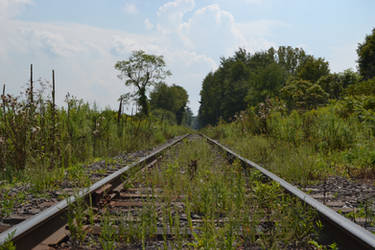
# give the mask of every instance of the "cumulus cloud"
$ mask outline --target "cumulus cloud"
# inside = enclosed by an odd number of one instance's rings
[[[132,51],[142,49],[151,54],[164,55],[167,65],[174,75],[168,82],[178,83],[188,89],[194,111],[198,109],[199,92],[201,80],[205,74],[215,67],[215,62],[209,57],[175,46],[168,46],[165,38],[155,36],[131,34],[123,31],[102,29],[80,24],[47,24],[8,20],[11,28],[6,39],[0,39],[1,49],[6,48],[4,52],[6,56],[0,57],[0,70],[1,80],[7,83],[7,90],[16,94],[27,81],[29,64],[34,63],[35,77],[50,78],[50,70],[55,68],[57,81],[57,104],[62,105],[67,92],[91,102],[95,101],[102,108],[109,104],[113,108],[117,107],[116,101],[120,93],[129,91],[116,76],[118,72],[113,68],[116,61],[126,59]]]
[[[180,25],[179,32],[185,45],[191,49],[210,56],[216,58],[220,56],[229,56],[240,47],[252,50],[265,49],[275,45],[265,39],[266,35],[270,33],[273,28],[282,26],[283,25],[280,21],[264,20],[242,23],[238,23],[230,12],[223,10],[218,4],[213,4],[196,10],[188,20]]]
[[[264,20],[247,23],[238,23],[230,12],[224,10],[218,5],[209,5],[195,10],[195,0],[176,0],[165,3],[158,9],[153,23],[147,18],[143,21],[146,29],[160,31],[142,35],[118,30],[102,29],[87,25],[71,23],[50,24],[41,22],[37,23],[14,20],[15,15],[25,6],[32,3],[31,0],[0,0],[0,14],[8,13],[6,17],[2,16],[3,20],[0,26],[0,31],[4,38],[0,40],[0,74],[6,78],[2,80],[13,83],[9,86],[17,91],[21,85],[27,81],[27,70],[30,63],[34,64],[36,77],[40,76],[48,78],[53,67],[56,71],[58,87],[58,96],[59,104],[63,104],[64,96],[68,91],[91,102],[96,100],[101,108],[108,104],[116,108],[116,101],[120,93],[127,91],[120,80],[116,78],[117,73],[114,67],[115,61],[126,59],[132,51],[141,49],[151,54],[164,55],[168,68],[172,71],[173,75],[168,82],[180,84],[188,90],[192,111],[197,112],[199,105],[199,94],[202,80],[207,73],[217,68],[217,61],[220,56],[229,56],[240,46],[247,48],[264,48],[272,45],[263,37],[272,32],[273,27],[279,27],[284,24],[274,21]],[[126,4],[124,9],[130,14],[138,13],[136,5]]]
[[[195,0],[176,0],[174,1],[168,2],[163,5],[159,8],[157,12],[158,20],[157,29],[164,34],[175,32],[179,29],[179,27],[183,21],[183,18],[185,14],[193,10],[195,6]]]
[[[180,29],[182,37],[186,45],[192,49],[208,55],[213,56],[219,51],[225,50],[229,47],[233,47],[239,39],[239,34],[234,31],[234,17],[228,12],[220,9],[219,5],[211,5],[197,10],[189,20],[181,25]]]

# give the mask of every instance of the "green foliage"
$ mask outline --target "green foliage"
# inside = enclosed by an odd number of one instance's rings
[[[153,197],[157,205],[159,199],[168,205],[152,209],[153,213],[143,218],[143,214],[147,214],[148,208],[144,207],[137,213],[142,215],[141,221],[129,224],[129,227],[138,227],[138,232],[142,231],[143,224],[147,224],[149,229],[162,225],[164,233],[168,232],[173,233],[173,237],[168,238],[164,236],[163,240],[165,249],[172,246],[172,248],[191,247],[195,249],[251,249],[257,247],[268,249],[304,248],[310,240],[314,240],[316,214],[302,203],[297,201],[284,192],[280,186],[272,182],[267,182],[258,171],[254,170],[245,171],[239,161],[229,165],[222,155],[215,150],[203,140],[191,139],[182,143],[181,147],[172,148],[163,159],[158,168],[154,168],[149,171],[140,173],[137,178],[139,183],[160,190],[159,196]],[[182,199],[184,205],[180,206],[174,203],[175,199]],[[144,238],[136,237],[131,239],[141,241],[143,246]],[[191,232],[192,238],[185,236],[183,232]],[[180,223],[180,216],[184,218],[187,223]],[[146,240],[153,234],[145,234]],[[153,219],[154,215],[160,219]]]
[[[325,59],[306,54],[303,49],[282,46],[277,49],[271,48],[269,50],[252,54],[243,49],[239,49],[231,58],[221,58],[220,67],[214,72],[210,72],[203,81],[198,119],[202,128],[207,125],[216,125],[220,119],[231,121],[235,115],[251,106],[255,107],[261,103],[265,103],[267,99],[280,98],[287,102],[289,109],[308,110],[327,104],[329,99],[334,100],[340,100],[349,95],[375,95],[375,29],[373,29],[372,34],[367,36],[364,42],[358,46],[357,50],[360,75],[350,69],[343,72],[330,74],[329,65]]]
[[[362,81],[356,84],[352,85],[349,86],[346,91],[347,95],[363,95],[367,96],[371,95],[375,95],[375,77],[372,78],[365,81]]]
[[[136,95],[138,96],[138,103],[142,108],[143,114],[148,115],[149,111],[148,106],[148,102],[146,94],[147,88],[154,85],[160,81],[165,79],[167,76],[171,75],[170,71],[166,70],[164,61],[163,56],[158,56],[146,54],[144,51],[140,50],[138,51],[133,51],[131,55],[128,60],[119,61],[115,64],[115,68],[120,71],[120,75],[118,77],[123,80],[125,80],[125,85],[130,86],[135,86],[137,89]]]
[[[265,103],[257,109],[251,108],[246,112],[241,113],[233,123],[221,123],[215,127],[209,127],[204,130],[208,135],[219,139],[228,146],[237,150],[242,155],[254,161],[262,164],[275,173],[293,182],[304,183],[323,178],[330,173],[370,178],[375,175],[374,155],[374,138],[375,128],[374,113],[375,103],[372,96],[358,96],[354,97],[347,97],[342,100],[332,103],[327,106],[303,112],[292,110],[290,114],[269,104]]]
[[[101,232],[99,240],[102,248],[104,250],[114,250],[115,248],[116,235],[117,231],[114,226],[114,224],[111,220],[110,215],[107,211],[103,216],[103,218],[101,224]]]
[[[152,116],[162,121],[164,121],[171,125],[176,124],[177,124],[176,117],[174,113],[170,111],[162,109],[152,109]]]
[[[186,109],[186,105],[188,101],[188,95],[186,91],[183,87],[176,85],[168,86],[164,83],[158,83],[150,95],[150,103],[152,109],[163,109],[170,112],[174,113],[177,124],[181,125]]]
[[[200,92],[201,100],[201,104],[199,110],[199,120],[202,127],[208,124],[215,125],[219,119],[220,115],[220,101],[219,97],[223,97],[221,93],[219,94],[220,89],[219,82],[214,78],[216,78],[214,74],[210,72],[204,79],[202,84],[202,88]]]
[[[199,111],[199,120],[202,126],[206,126],[207,124],[216,125],[220,119],[227,121],[232,120],[234,116],[244,110],[249,106],[256,106],[261,103],[264,103],[268,99],[276,98],[281,96],[280,91],[289,89],[289,92],[299,91],[294,96],[290,96],[291,92],[286,94],[287,102],[291,105],[291,101],[296,102],[295,106],[299,106],[302,108],[309,109],[321,104],[327,100],[327,95],[323,89],[314,83],[320,78],[329,74],[328,62],[321,58],[317,59],[310,55],[306,55],[303,49],[288,47],[279,47],[277,52],[273,47],[266,51],[251,54],[242,49],[238,50],[233,57],[226,58],[222,58],[220,66],[215,72],[210,72],[203,81],[202,89],[200,93],[201,97],[201,105]],[[301,85],[290,86],[301,80]],[[305,86],[308,80],[312,83]]]
[[[81,100],[68,94],[65,100],[67,108],[54,108],[44,93],[49,91],[49,87],[42,84],[39,89],[34,85],[34,90],[40,93],[33,103],[29,103],[28,99],[24,100],[22,97],[2,96],[3,101],[0,106],[0,180],[6,180],[10,182],[24,181],[32,184],[32,191],[41,192],[57,188],[66,179],[78,186],[85,186],[87,182],[82,166],[77,163],[83,163],[95,158],[113,156],[122,152],[129,152],[162,142],[171,137],[186,132],[185,129],[153,117],[143,118],[135,116],[122,115],[118,116],[117,112],[108,109],[100,111]]]
[[[369,79],[375,77],[375,27],[372,31],[372,34],[366,36],[365,40],[363,43],[359,44],[357,50],[359,71],[364,80],[368,80]]]
[[[8,234],[7,239],[4,244],[0,245],[0,250],[16,250],[16,246],[14,244],[11,240],[14,236],[16,232],[17,231],[13,231],[13,232]]]
[[[288,75],[286,70],[281,64],[273,63],[268,65],[263,69],[258,72],[250,81],[250,87],[248,91],[247,95],[245,99],[248,104],[254,106],[270,97],[274,97],[285,84]]]
[[[83,199],[76,196],[76,200],[74,203],[70,203],[69,205],[68,216],[68,220],[67,224],[71,235],[73,246],[74,247],[76,248],[82,246],[86,238],[88,233],[85,229],[86,214],[85,212],[87,208],[87,206]]]
[[[302,64],[299,65],[296,71],[296,76],[300,79],[309,81],[314,82],[318,81],[320,78],[329,74],[329,64],[322,58],[315,59],[313,56],[307,56],[304,60]]]
[[[344,86],[342,82],[341,82],[338,74],[331,74],[323,76],[317,81],[317,84],[321,86],[324,91],[329,94],[329,97],[333,99],[338,99],[340,96],[344,88]]]
[[[281,65],[286,68],[286,69],[290,74],[294,75],[299,67],[305,60],[307,56],[304,50],[299,48],[293,48],[290,46],[286,47],[284,46],[280,46],[277,51],[276,54],[277,62]]]
[[[289,109],[298,109],[302,110],[315,108],[327,102],[328,95],[323,89],[320,85],[311,82],[306,80],[300,80],[290,79],[286,85],[286,86],[281,89],[281,96],[287,103]]]

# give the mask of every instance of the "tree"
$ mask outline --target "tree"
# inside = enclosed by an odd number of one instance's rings
[[[346,69],[348,70],[344,70],[344,72],[340,72],[339,75],[340,78],[342,82],[344,88],[346,88],[354,84],[356,84],[360,82],[360,77],[359,73],[355,72],[351,69]]]
[[[186,111],[184,113],[183,121],[182,123],[190,127],[194,126],[193,125],[193,114],[192,110],[188,107],[186,107]]]
[[[316,59],[311,55],[307,55],[303,49],[288,47],[280,47],[276,51],[273,47],[266,51],[256,52],[252,54],[248,53],[245,49],[239,49],[232,57],[226,58],[221,58],[220,67],[214,72],[209,73],[203,81],[202,88],[200,94],[201,98],[198,116],[199,122],[202,127],[208,124],[214,125],[221,119],[226,121],[230,121],[234,115],[239,113],[244,110],[249,106],[255,106],[265,101],[269,98],[279,97],[281,88],[285,87],[289,78],[294,79],[308,80],[310,85],[306,90],[312,100],[303,100],[308,107],[316,105],[314,103],[320,103],[320,97],[326,97],[327,93],[318,85],[313,84],[323,76],[329,74],[328,62],[321,58]],[[300,88],[296,85],[289,88]]]
[[[212,124],[212,125],[216,124],[219,119],[220,115],[221,100],[223,96],[222,89],[218,80],[220,72],[216,71],[215,73],[210,72],[204,79],[202,84],[202,88],[200,92],[201,100],[200,99],[199,118],[198,116],[199,122],[202,127],[208,124]]]
[[[367,80],[371,78],[375,77],[375,27],[372,31],[372,34],[366,36],[365,41],[361,44],[358,45],[357,53],[358,55],[358,61],[359,71],[364,80]]]
[[[276,63],[272,63],[263,68],[258,70],[258,71],[250,80],[250,87],[248,91],[245,99],[249,105],[254,106],[264,101],[269,98],[276,96],[279,92],[281,88],[285,85],[288,75],[287,69],[281,65]]]
[[[164,83],[158,83],[150,95],[151,100],[150,101],[151,106],[154,110],[159,109],[163,109],[172,112],[176,117],[177,124],[181,125],[185,111],[186,105],[188,101],[188,95],[186,91],[183,87],[176,85],[168,86]]]
[[[346,93],[350,95],[359,95],[368,96],[375,95],[375,77],[372,78],[368,80],[359,82],[360,83],[350,85],[346,90]]]
[[[343,72],[339,73],[335,73],[322,76],[317,82],[324,90],[324,91],[328,93],[330,98],[335,99],[340,99],[344,93],[344,91],[347,87],[358,83],[359,81],[359,75],[351,70],[349,69]]]
[[[329,68],[329,64],[324,59],[320,58],[317,59],[312,56],[307,56],[304,62],[297,67],[297,77],[303,80],[308,80],[306,81],[314,82],[318,81],[321,77],[329,74],[330,73]]]
[[[338,99],[340,96],[344,88],[344,87],[338,74],[334,73],[335,74],[329,74],[321,77],[317,82],[317,84],[321,86],[324,90],[324,91],[328,93],[330,98],[334,99]]]
[[[290,46],[286,47],[284,46],[280,46],[277,51],[277,63],[285,67],[287,71],[291,74],[295,74],[298,67],[306,60],[307,56],[305,52],[302,48],[293,48]]]
[[[320,85],[309,82],[311,81],[291,79],[284,88],[281,89],[281,94],[282,98],[286,101],[289,109],[295,109],[293,108],[302,109],[310,109],[315,108],[320,105],[326,103],[329,95],[324,91]]]
[[[144,115],[148,115],[149,113],[148,101],[146,93],[147,92],[147,88],[155,84],[164,79],[171,74],[166,68],[163,56],[158,56],[146,54],[144,51],[141,50],[137,51],[133,51],[131,55],[128,60],[118,61],[115,65],[115,69],[120,70],[119,78],[125,81],[125,86],[135,86],[137,89],[136,93],[137,101],[141,108],[141,110]]]

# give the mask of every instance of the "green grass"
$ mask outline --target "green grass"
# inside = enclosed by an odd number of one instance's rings
[[[120,241],[116,243],[118,247],[125,242],[128,246],[137,243],[146,248],[157,225],[162,226],[165,232],[170,231],[176,236],[171,239],[164,239],[164,248],[229,249],[247,248],[256,246],[267,249],[301,248],[311,246],[310,241],[314,240],[319,230],[316,224],[316,214],[302,203],[286,194],[279,185],[272,182],[266,182],[258,171],[245,171],[237,161],[230,166],[219,152],[214,151],[205,141],[199,139],[185,142],[165,153],[159,167],[154,167],[149,171],[139,173],[128,181],[134,185],[134,181],[141,183],[143,187],[160,188],[162,192],[149,201],[166,204],[158,211],[154,205],[138,209],[140,222],[127,222],[123,219],[121,233],[117,236]],[[182,232],[192,231],[192,239],[188,238]],[[180,199],[183,203],[183,208],[172,202]],[[202,223],[195,223],[196,218],[200,219]]]
[[[372,122],[363,119],[356,113],[343,113],[339,102],[315,110],[300,112],[294,110],[290,113],[283,113],[270,109],[265,116],[258,116],[252,109],[244,112],[234,121],[230,123],[220,122],[217,127],[206,127],[203,132],[231,148],[243,156],[263,166],[286,180],[296,184],[304,185],[314,182],[323,180],[330,175],[339,175],[354,178],[366,178],[370,179],[375,177],[375,153],[374,149],[375,143]]]

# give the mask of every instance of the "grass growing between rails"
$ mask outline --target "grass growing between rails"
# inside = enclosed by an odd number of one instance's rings
[[[112,219],[118,226],[117,233],[107,241],[113,247],[128,247],[164,249],[277,249],[313,248],[314,240],[320,230],[316,220],[316,214],[302,203],[286,194],[277,184],[265,180],[258,171],[246,171],[236,162],[230,166],[224,158],[202,139],[194,139],[185,141],[165,154],[160,164],[146,171],[140,172],[127,184],[127,188],[148,188],[152,197],[146,200],[144,206],[134,211],[128,211]],[[111,235],[104,219],[100,244],[104,245],[103,239]],[[155,236],[159,231],[163,232],[163,238],[158,240]]]
[[[256,109],[252,108],[236,117],[234,121],[230,123],[221,122],[215,127],[208,127],[202,130],[207,135],[218,140],[222,143],[233,149],[243,156],[261,165],[290,182],[304,185],[312,182],[324,180],[328,175],[340,175],[352,178],[367,178],[371,179],[375,177],[375,149],[374,125],[372,115],[357,103],[350,113],[347,109],[351,106],[351,100],[346,99],[320,108],[304,112],[294,110],[290,113],[281,110],[271,104],[266,104],[266,107]]]

